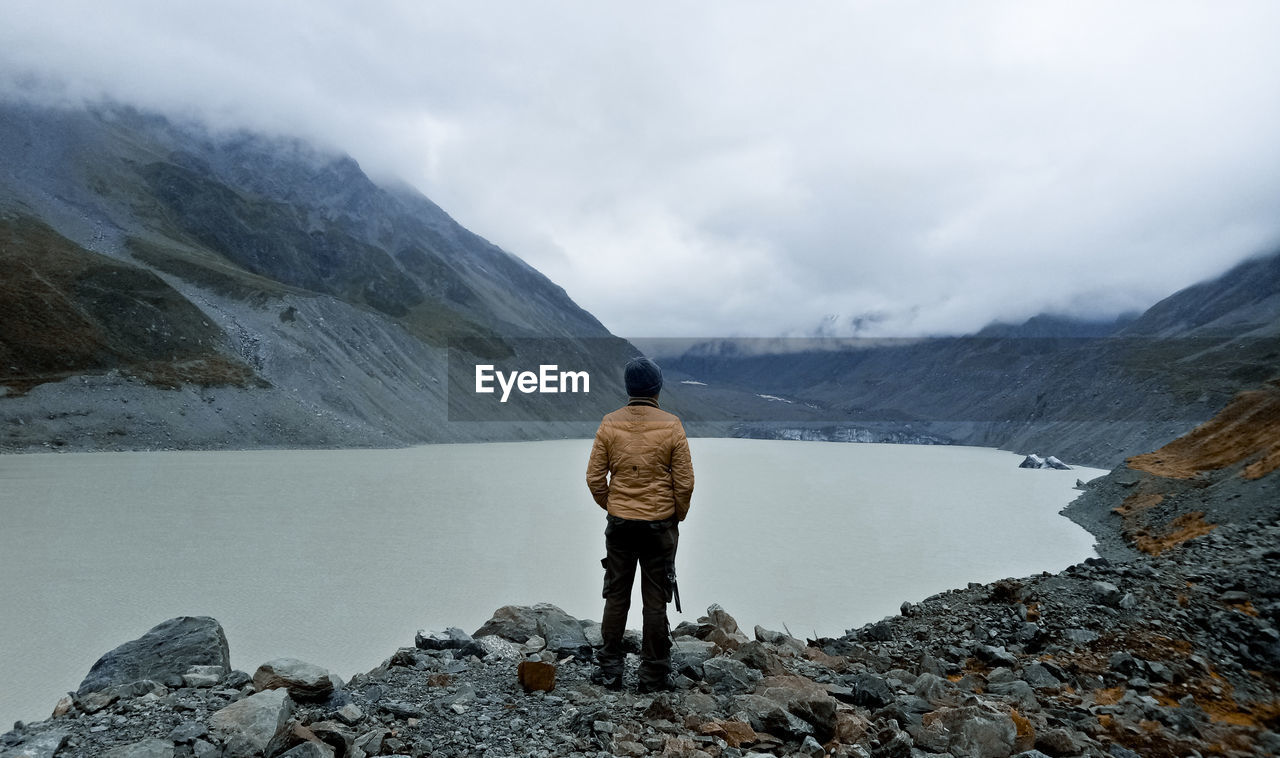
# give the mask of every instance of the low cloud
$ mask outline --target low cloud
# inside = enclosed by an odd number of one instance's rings
[[[1279,243],[1280,134],[1280,7],[1273,3],[926,3],[663,3],[628,8],[596,3],[299,3],[31,3],[11,5],[0,38],[0,92],[71,103],[107,97],[228,128],[244,127],[300,136],[351,153],[376,177],[400,177],[415,185],[467,226],[540,268],[616,333],[631,336],[769,336],[827,329],[878,335],[970,332],[995,319],[1017,321],[1043,311],[1101,318],[1136,309]]]

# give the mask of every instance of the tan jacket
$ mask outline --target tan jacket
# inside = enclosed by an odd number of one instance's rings
[[[586,473],[587,484],[595,501],[611,515],[634,520],[657,521],[676,515],[682,522],[688,513],[694,484],[694,474],[685,432],[678,417],[659,408],[655,399],[632,398],[629,404],[604,416],[596,434]]]

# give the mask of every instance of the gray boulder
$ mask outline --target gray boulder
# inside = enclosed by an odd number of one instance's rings
[[[942,677],[927,672],[921,674],[914,683],[914,693],[932,705],[947,705],[954,704],[957,689],[953,683]]]
[[[337,721],[348,726],[354,726],[364,719],[364,711],[358,706],[353,703],[349,703],[336,711],[335,716]]]
[[[463,658],[474,655],[479,658],[483,658],[488,654],[484,647],[473,638],[462,630],[455,627],[451,627],[442,632],[435,631],[428,633],[419,630],[415,638],[415,646],[419,649],[433,651],[448,650],[456,651],[454,656]]]
[[[6,758],[54,758],[55,754],[65,746],[70,736],[69,732],[61,731],[50,731],[30,737],[16,747],[2,754]]]
[[[781,645],[785,644],[793,638],[782,632],[768,630],[757,624],[754,628],[754,636],[758,641],[776,645]]]
[[[780,653],[803,656],[806,646],[803,642],[783,632],[771,631],[757,625],[754,629],[754,635],[756,640],[776,647]]]
[[[1036,689],[1048,689],[1062,687],[1062,681],[1048,668],[1041,663],[1037,662],[1027,665],[1022,672],[1022,678],[1027,684]]]
[[[1122,597],[1122,593],[1114,584],[1103,581],[1096,581],[1091,584],[1091,591],[1096,600],[1100,603],[1110,606],[1116,606]]]
[[[258,668],[253,677],[253,685],[259,692],[279,688],[285,688],[296,701],[321,701],[326,699],[334,692],[334,684],[329,671],[321,667],[291,658],[280,658],[264,663]]]
[[[716,645],[712,642],[689,637],[682,637],[674,640],[670,653],[670,661],[672,670],[695,681],[704,679],[704,663],[715,655]]]
[[[532,606],[503,606],[479,629],[471,636],[478,638],[490,635],[495,635],[512,642],[524,644],[532,637],[539,636],[546,640],[546,648],[560,657],[572,656],[581,660],[591,660],[593,656],[592,647],[585,634],[581,622],[554,605],[541,603]]]
[[[1013,681],[989,684],[988,691],[992,694],[1003,696],[1013,703],[1017,705],[1019,709],[1025,712],[1039,710],[1039,704],[1034,691],[1030,684],[1021,680],[1013,680]]]
[[[758,691],[759,695],[779,703],[791,714],[803,720],[812,727],[814,737],[823,742],[827,742],[834,736],[838,706],[836,700],[821,686],[804,678],[789,676],[767,678]]]
[[[208,735],[208,729],[204,724],[198,721],[186,721],[173,728],[168,735],[168,739],[174,743],[183,744],[193,743],[197,740],[202,738]]]
[[[809,756],[809,758],[821,758],[827,754],[824,748],[813,736],[806,736],[803,741],[798,754],[802,756]]]
[[[305,742],[281,754],[279,758],[334,758],[335,752],[333,748],[327,745],[314,742]]]
[[[187,687],[204,688],[213,687],[217,685],[227,673],[219,666],[194,666],[182,676],[183,685]]]
[[[973,655],[989,666],[1015,668],[1018,663],[1017,657],[1010,653],[1002,646],[978,645],[973,650]]]
[[[223,629],[215,619],[208,617],[178,617],[161,623],[139,638],[123,644],[99,658],[80,685],[76,693],[83,694],[98,691],[112,686],[146,679],[162,681],[169,677],[181,677],[194,666],[217,666],[225,673],[230,671],[229,648]]]
[[[914,755],[913,738],[905,731],[899,730],[897,721],[889,718],[875,734],[875,744],[870,753],[871,758],[910,758]]]
[[[602,626],[598,623],[592,622],[583,622],[583,628],[584,634],[590,644],[597,649],[603,646]]]
[[[379,728],[366,732],[357,738],[354,743],[354,749],[360,750],[365,754],[370,756],[378,755],[382,752],[383,742],[391,736],[391,730],[384,728]]]
[[[735,718],[745,719],[756,732],[762,732],[781,737],[800,740],[813,734],[813,728],[809,723],[785,710],[783,706],[774,700],[758,695],[740,695],[734,701],[736,711]]]
[[[316,721],[307,726],[319,741],[331,747],[335,753],[345,756],[351,753],[356,734],[337,721]]]
[[[251,758],[256,755],[271,754],[282,748],[289,733],[289,724],[293,711],[293,702],[285,689],[273,689],[258,693],[227,706],[211,715],[209,719],[209,727],[212,734],[224,742],[224,758]]]
[[[103,758],[173,758],[175,751],[174,744],[166,740],[158,739],[147,739],[141,741],[109,750],[103,754]]]
[[[1017,737],[1015,724],[1007,714],[993,712],[977,706],[968,706],[960,708],[942,708],[924,715],[921,725],[911,730],[918,746],[933,752],[949,752],[956,758],[1005,758],[1013,753]]]
[[[1039,469],[1044,468],[1045,460],[1034,454],[1030,454],[1025,457],[1023,461],[1019,464],[1019,468],[1030,469]]]
[[[1126,677],[1131,677],[1143,672],[1143,666],[1141,661],[1125,651],[1117,651],[1110,655],[1108,661],[1108,665],[1110,669]]]
[[[1092,630],[1076,628],[1063,630],[1063,635],[1066,640],[1072,643],[1079,644],[1086,644],[1091,643],[1099,639],[1100,635],[1096,632]]]
[[[763,678],[760,672],[739,661],[727,658],[713,658],[706,661],[703,666],[705,680],[712,685],[713,691],[720,694],[734,694],[750,692]]]
[[[1055,756],[1067,756],[1084,754],[1086,748],[1086,744],[1079,734],[1063,728],[1053,728],[1037,734],[1034,746],[1044,754]]]
[[[75,695],[73,700],[77,707],[86,713],[95,713],[104,709],[119,700],[129,700],[153,693],[158,697],[163,696],[168,692],[167,688],[161,683],[148,679],[143,679],[122,684],[112,685],[101,690]]]
[[[841,698],[854,705],[873,711],[884,707],[895,701],[896,697],[895,693],[885,680],[876,675],[868,673],[857,673],[844,678],[843,683],[850,690],[846,696]]]
[[[891,642],[894,638],[893,626],[886,621],[883,620],[864,627],[863,633],[868,640],[879,642]]]
[[[742,644],[733,654],[731,658],[742,662],[768,676],[777,676],[786,674],[787,672],[779,656],[770,650],[764,643],[753,640]]]

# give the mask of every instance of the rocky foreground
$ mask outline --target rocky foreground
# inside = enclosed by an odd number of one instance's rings
[[[756,626],[749,636],[725,610],[713,605],[705,617],[674,629],[675,691],[639,696],[631,673],[626,691],[612,692],[589,683],[593,650],[601,644],[597,622],[571,618],[555,606],[505,607],[472,635],[456,629],[417,635],[414,646],[397,650],[378,668],[344,683],[319,666],[288,659],[265,662],[252,674],[231,670],[225,636],[213,618],[175,618],[104,656],[46,721],[16,726],[0,738],[0,758],[283,756],[302,758],[385,756],[870,756],[874,758],[1052,756],[1256,756],[1280,751],[1280,540],[1280,386],[1238,401],[1211,423],[1091,484],[1067,513],[1098,535],[1101,556],[1060,572],[958,588],[903,607],[901,614],[830,639],[804,640]],[[997,525],[991,543],[974,549],[1000,549]]]

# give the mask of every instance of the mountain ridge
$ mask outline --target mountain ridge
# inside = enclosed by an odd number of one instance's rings
[[[0,450],[359,446],[392,446],[425,442],[589,436],[599,417],[625,396],[617,368],[639,349],[610,332],[557,285],[523,261],[461,226],[431,200],[403,186],[375,184],[352,159],[290,138],[238,132],[216,133],[122,106],[59,110],[0,103],[0,255],[15,272],[0,304]],[[1143,313],[1101,324],[1042,314],[1019,325],[993,324],[972,336],[899,340],[732,340],[675,348],[660,358],[669,375],[663,405],[680,414],[693,434],[988,445],[1107,467],[1178,436],[1223,407],[1239,389],[1267,381],[1280,363],[1280,254],[1249,259],[1221,276],[1171,295]],[[557,404],[530,396],[497,412],[469,387],[466,364],[498,361],[515,370],[553,361],[593,375],[592,395]]]
[[[924,440],[1003,447],[1024,453],[1038,452],[1089,465],[1112,467],[1128,456],[1158,447],[1211,417],[1238,392],[1280,374],[1280,252],[1247,260],[1215,279],[1174,293],[1136,317],[1105,325],[1040,316],[1018,326],[993,325],[972,336],[891,340],[750,340],[686,345],[663,363],[689,379],[722,390],[735,388],[742,399],[756,392],[787,399],[790,415],[769,420],[742,418],[733,433],[751,437],[825,439],[892,439],[905,434]],[[741,399],[735,407],[749,408],[749,400]]]
[[[610,409],[622,391],[616,367],[636,352],[530,265],[462,227],[430,200],[399,186],[386,190],[369,179],[350,157],[327,153],[296,140],[243,133],[213,135],[123,106],[61,111],[5,103],[0,108],[0,217],[6,236],[5,261],[57,286],[42,295],[29,287],[10,287],[2,303],[10,317],[0,336],[6,359],[0,369],[0,450],[176,447],[387,446],[422,442],[528,438],[582,433],[580,425]],[[577,369],[596,373],[596,392],[553,420],[532,402],[504,414],[505,424],[453,424],[448,418],[483,401],[448,374],[450,354],[538,364],[525,339],[555,339]],[[145,314],[132,294],[99,292],[95,302],[85,302],[83,280],[51,271],[75,258],[77,269],[109,270],[163,294]],[[38,362],[37,342],[57,351],[65,333],[43,329],[75,314],[98,346],[56,372]],[[122,336],[155,334],[167,334],[161,353],[149,354]],[[200,345],[199,357],[225,370],[197,372],[188,344]],[[84,315],[94,307],[108,310],[110,329]]]

